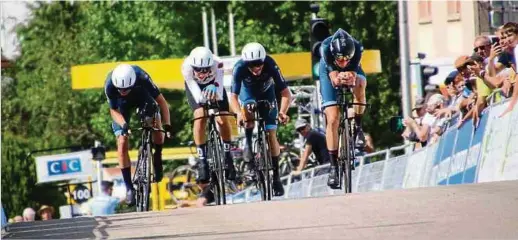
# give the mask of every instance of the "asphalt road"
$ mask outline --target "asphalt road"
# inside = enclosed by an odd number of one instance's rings
[[[56,239],[60,238],[163,239],[397,239],[518,239],[518,181],[507,181],[490,183],[387,191],[367,193],[356,193],[345,196],[340,196],[219,206],[200,208],[181,209],[159,212],[121,214],[108,217],[86,218],[77,218],[70,220],[54,220],[43,222],[11,224],[6,238],[37,238]]]

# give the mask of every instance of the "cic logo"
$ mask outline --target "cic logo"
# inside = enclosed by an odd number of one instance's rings
[[[81,172],[81,165],[80,158],[74,158],[70,159],[64,159],[52,161],[47,162],[47,167],[49,175],[49,176],[66,174],[69,173]]]

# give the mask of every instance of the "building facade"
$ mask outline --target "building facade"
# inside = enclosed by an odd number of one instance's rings
[[[492,25],[490,19],[496,19],[493,25],[510,21],[518,21],[518,2],[508,1],[472,1],[450,0],[444,1],[420,0],[418,1],[408,1],[409,48],[411,60],[417,58],[417,53],[422,53],[426,54],[426,58],[420,61],[424,64],[430,64],[439,67],[439,74],[430,79],[431,83],[437,84],[442,82],[447,74],[453,69],[453,63],[456,57],[463,55],[467,55],[473,52],[473,42],[476,36],[484,34],[493,34],[495,29]]]

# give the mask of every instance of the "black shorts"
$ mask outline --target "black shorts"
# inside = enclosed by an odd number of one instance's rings
[[[195,100],[186,83],[185,85],[186,93],[189,105],[193,111],[201,107]],[[218,101],[219,110],[222,111],[229,111],[229,103],[225,88],[224,90],[223,88],[223,100]],[[203,89],[201,85],[200,87],[203,92]]]

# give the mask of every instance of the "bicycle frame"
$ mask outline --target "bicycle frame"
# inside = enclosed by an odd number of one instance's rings
[[[338,132],[339,140],[339,154],[338,158],[339,174],[339,185],[342,189],[342,180],[343,178],[344,192],[349,194],[352,190],[352,170],[354,162],[354,150],[353,141],[351,136],[354,136],[352,130],[350,126],[350,120],[348,117],[348,109],[350,104],[346,95],[344,88],[340,88],[338,94],[338,103],[340,111],[340,120]],[[351,91],[351,88],[346,90]]]
[[[217,205],[226,204],[226,196],[225,179],[223,163],[224,157],[223,146],[221,138],[217,128],[216,117],[221,116],[234,116],[234,114],[228,113],[224,114],[218,113],[212,113],[208,110],[218,109],[217,105],[204,105],[204,115],[205,116],[193,119],[193,122],[197,120],[202,119],[208,118],[208,134],[207,145],[208,147],[207,156],[206,156],[209,163],[211,180],[210,181],[210,186],[215,196],[215,200]]]
[[[141,120],[141,128],[137,129],[142,131],[141,140],[140,142],[138,158],[135,175],[133,177],[132,182],[137,185],[136,204],[137,204],[136,208],[137,212],[149,211],[149,201],[152,181],[151,177],[154,172],[153,163],[153,148],[152,133],[156,131],[166,132],[165,131],[154,127],[156,120],[156,114],[159,110],[154,105],[154,110],[153,117],[149,117],[145,116],[145,110],[148,108],[146,103],[144,110],[140,109],[138,113]]]
[[[255,142],[256,149],[255,150],[256,154],[254,159],[256,164],[256,176],[258,177],[258,181],[256,183],[256,188],[261,191],[261,197],[263,201],[267,200],[271,200],[273,195],[271,170],[273,170],[272,165],[271,155],[270,148],[268,143],[269,135],[268,131],[266,131],[265,121],[261,116],[260,111],[263,105],[266,105],[268,110],[272,109],[270,101],[264,100],[257,100],[256,107],[254,113],[255,121],[258,123],[256,127],[258,136]]]

